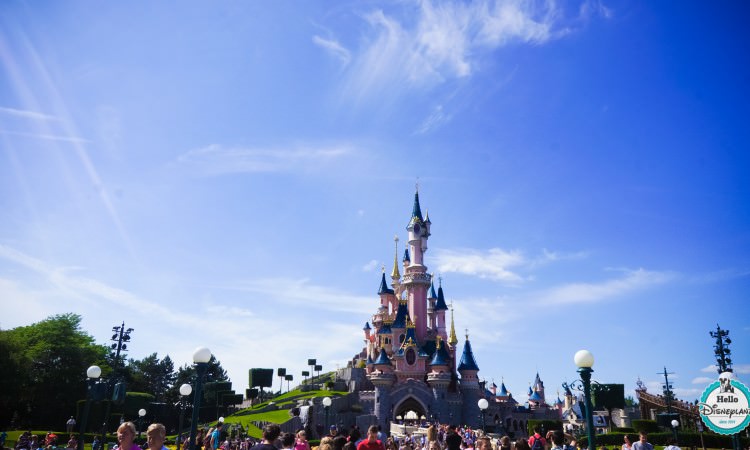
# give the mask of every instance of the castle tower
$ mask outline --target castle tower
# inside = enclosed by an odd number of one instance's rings
[[[415,321],[417,338],[421,342],[425,341],[427,329],[427,290],[430,285],[430,276],[427,272],[427,268],[423,263],[424,254],[427,250],[427,240],[430,234],[428,225],[422,217],[418,194],[418,190],[415,194],[412,216],[407,227],[408,235],[408,249],[411,256],[410,265],[406,267],[402,282],[407,291],[410,317]]]
[[[438,422],[445,422],[450,415],[448,402],[446,400],[447,389],[451,381],[451,367],[450,356],[439,334],[436,339],[436,349],[429,364],[431,369],[427,376],[427,381],[433,393],[433,413]]]
[[[437,334],[441,336],[445,339],[447,338],[446,329],[445,311],[448,309],[444,296],[442,286],[442,279],[439,279],[439,285],[435,307],[434,306],[436,321],[436,328]]]
[[[370,381],[372,382],[375,388],[375,400],[374,413],[378,418],[378,424],[384,431],[389,429],[390,412],[392,406],[390,392],[395,379],[392,365],[385,348],[381,348],[378,358],[372,364],[373,369],[369,376]]]
[[[431,281],[428,298],[428,304],[427,308],[428,318],[428,329],[437,329],[436,320],[435,309],[435,305],[437,301],[437,296],[436,292],[434,288],[434,276],[431,276]]]
[[[541,380],[538,372],[537,371],[536,376],[533,385],[533,390],[537,392],[541,398],[541,403],[546,403],[545,393],[544,386],[542,380]]]
[[[475,360],[467,332],[465,344],[460,363],[457,370],[461,376],[460,383],[460,390],[463,397],[462,408],[463,422],[475,427],[480,425],[479,421],[480,413],[478,406],[478,401],[482,394],[479,383],[478,376],[479,369]]]

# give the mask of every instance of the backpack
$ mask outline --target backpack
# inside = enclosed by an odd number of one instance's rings
[[[531,447],[531,450],[544,450],[544,445],[541,437],[534,437],[534,439],[533,443]]]

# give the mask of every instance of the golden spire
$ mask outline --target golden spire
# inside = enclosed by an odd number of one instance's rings
[[[394,262],[392,271],[391,276],[394,280],[400,279],[400,273],[398,267],[398,243],[399,239],[397,235],[395,235],[394,238],[395,245]]]
[[[457,335],[456,337],[454,322],[453,310],[452,301],[451,303],[451,323],[449,341],[448,341],[451,346],[455,346],[458,342]]]
[[[442,338],[439,334],[436,338],[436,350],[439,350],[441,348],[441,344]]]

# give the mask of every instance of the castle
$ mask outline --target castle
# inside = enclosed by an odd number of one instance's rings
[[[479,368],[475,359],[467,331],[460,354],[451,307],[450,328],[446,323],[446,313],[449,309],[440,279],[436,292],[434,276],[429,273],[424,259],[431,234],[431,222],[428,214],[422,215],[418,190],[414,196],[412,214],[407,226],[408,239],[399,268],[398,236],[390,278],[390,287],[383,267],[379,290],[379,307],[364,327],[364,347],[351,361],[345,378],[351,391],[358,393],[359,402],[384,430],[389,429],[390,422],[410,416],[443,423],[465,424],[477,428],[484,423],[496,431],[518,436],[526,436],[526,422],[530,419],[560,419],[564,404],[559,400],[551,407],[545,402],[544,386],[538,374],[528,394],[528,407],[520,405],[508,391],[503,381],[499,391],[494,383],[489,388],[478,377]],[[483,412],[479,406],[479,399],[487,399],[487,407]]]

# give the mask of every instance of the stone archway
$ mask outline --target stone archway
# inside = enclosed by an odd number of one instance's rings
[[[424,405],[416,398],[412,396],[408,396],[393,409],[394,414],[391,420],[395,420],[399,417],[401,417],[403,421],[409,414],[409,417],[414,417],[418,420],[422,417],[426,417],[428,413]]]

